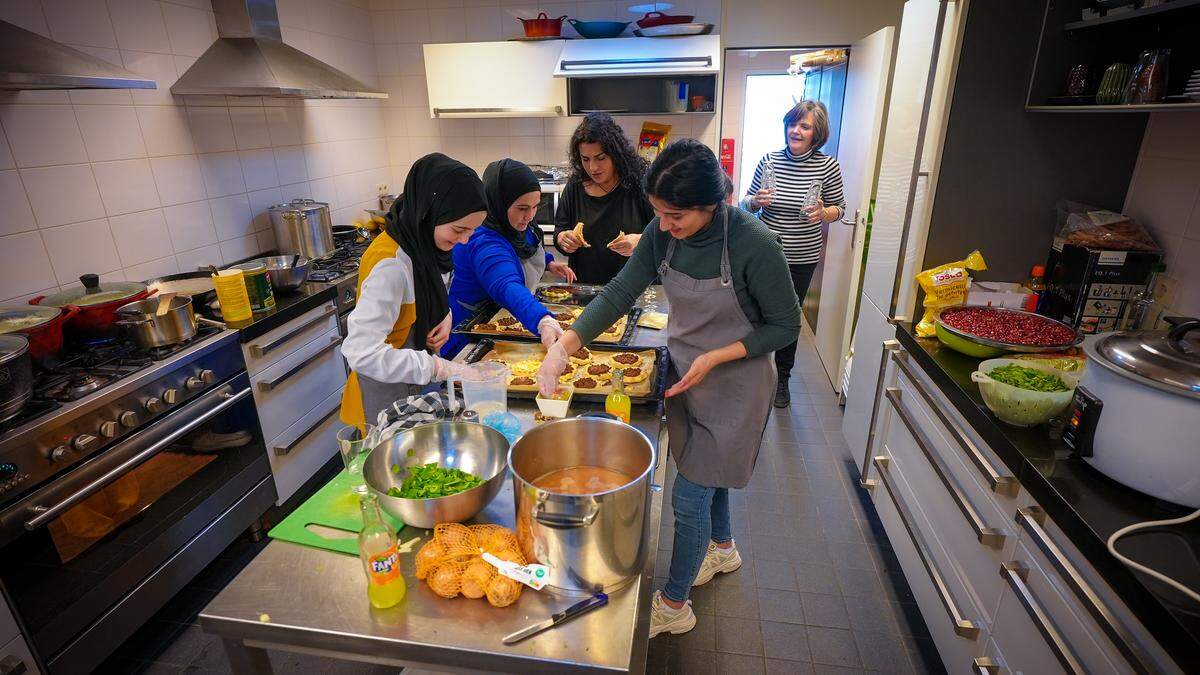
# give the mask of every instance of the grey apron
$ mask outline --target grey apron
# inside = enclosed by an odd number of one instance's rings
[[[666,400],[669,451],[674,456],[679,472],[692,482],[706,487],[741,488],[747,485],[752,475],[766,425],[776,384],[776,370],[771,353],[718,365],[698,384],[684,392]],[[718,207],[723,240],[720,277],[712,279],[696,279],[669,267],[677,241],[672,239],[658,271],[670,306],[667,342],[672,368],[672,382],[677,381],[700,355],[743,339],[754,330],[740,306],[732,279],[728,248],[727,206]]]
[[[388,383],[375,380],[362,374],[357,374],[365,420],[368,425],[375,425],[379,412],[386,408],[390,408],[393,402],[405,399],[410,396],[421,394],[426,385],[406,383]],[[410,331],[409,335],[402,348],[416,349],[415,331]]]

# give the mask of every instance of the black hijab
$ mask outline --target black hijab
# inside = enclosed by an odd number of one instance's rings
[[[509,223],[507,212],[509,207],[521,196],[529,192],[540,191],[540,186],[534,173],[528,166],[516,160],[507,158],[489,163],[483,174],[483,181],[487,199],[487,217],[483,225],[499,233],[513,246],[520,259],[528,259],[540,249],[537,239],[530,241],[528,231],[520,232]]]
[[[487,209],[483,186],[474,170],[451,158],[439,153],[432,153],[417,160],[407,174],[403,192],[395,201],[386,218],[385,231],[412,260],[415,289],[416,318],[413,328],[415,341],[419,348],[425,348],[425,337],[432,328],[442,321],[449,311],[447,291],[442,275],[453,269],[451,252],[440,250],[435,244],[433,234],[435,227]]]

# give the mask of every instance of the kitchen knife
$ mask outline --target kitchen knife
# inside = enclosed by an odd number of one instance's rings
[[[503,644],[509,645],[514,644],[534,635],[571,620],[578,616],[596,608],[606,605],[609,597],[604,593],[598,593],[591,597],[575,604],[560,612],[554,614],[547,620],[537,623],[515,632],[503,638]]]

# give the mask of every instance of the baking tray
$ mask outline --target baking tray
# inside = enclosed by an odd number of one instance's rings
[[[587,348],[594,353],[637,352],[654,354],[654,370],[645,382],[649,385],[645,390],[637,388],[638,383],[626,385],[626,392],[634,404],[644,404],[657,403],[663,400],[670,368],[669,354],[665,347],[649,347],[594,344]],[[510,355],[516,360],[544,357],[545,349],[540,343],[534,343],[484,338],[468,346],[464,360],[467,364],[481,361],[494,351]],[[572,400],[603,403],[611,389],[606,386],[591,390],[575,389]],[[537,393],[536,388],[508,387],[508,395],[516,398],[533,399]]]
[[[540,342],[540,337],[529,333],[517,334],[499,333],[475,330],[477,325],[490,321],[502,308],[492,301],[483,302],[478,311],[460,322],[452,329],[453,333],[467,335],[473,337],[498,339],[503,341],[526,342]],[[603,340],[598,338],[590,344],[621,346],[627,345],[643,312],[643,308],[633,307],[627,315],[625,328],[615,340]],[[546,308],[552,313],[576,309],[572,306],[553,304],[546,304]]]
[[[583,306],[589,303],[598,296],[603,289],[603,286],[578,284],[555,283],[538,286],[533,293],[539,301],[546,303]],[[571,293],[570,297],[566,299],[556,299],[546,297],[546,292],[552,289],[564,289]]]

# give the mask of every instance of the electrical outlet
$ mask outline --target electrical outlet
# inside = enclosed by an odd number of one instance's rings
[[[1164,273],[1158,275],[1153,292],[1153,296],[1156,302],[1161,305],[1169,307],[1174,305],[1179,293],[1179,280]]]
[[[381,195],[386,194],[388,191],[389,187],[387,183],[380,183],[376,185],[377,193]]]

